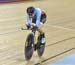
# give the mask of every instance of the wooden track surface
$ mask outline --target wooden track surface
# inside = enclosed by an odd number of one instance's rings
[[[40,0],[42,1],[32,2],[28,2],[9,4],[2,5],[1,3],[0,8],[0,65],[34,65],[38,64],[40,60],[39,59],[37,53],[35,52],[31,60],[31,62],[27,63],[24,56],[24,46],[25,40],[27,36],[30,31],[22,31],[21,28],[26,22],[26,13],[25,11],[27,7],[33,5],[31,6],[39,7],[44,10],[47,14],[47,22],[44,27],[44,30],[46,34],[46,40],[47,40],[45,52],[43,56],[43,58],[41,58],[42,64],[44,60],[45,64],[45,65],[49,64],[47,62],[49,61],[51,63],[57,60],[58,59],[60,59],[65,56],[69,54],[75,54],[74,51],[75,51],[74,47],[75,49],[75,6],[74,2],[75,2],[74,0]]]

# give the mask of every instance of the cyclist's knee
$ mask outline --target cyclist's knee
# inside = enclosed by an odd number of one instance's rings
[[[43,32],[40,34],[42,38],[45,38],[45,33]]]

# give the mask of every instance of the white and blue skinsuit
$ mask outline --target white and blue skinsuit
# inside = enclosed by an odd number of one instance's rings
[[[34,17],[32,18],[29,17],[29,15],[27,15],[27,23],[30,27],[31,25],[31,23],[36,23],[34,24],[36,25],[34,26],[39,27],[41,20],[41,16],[42,12],[40,8],[35,8],[34,15]],[[33,22],[32,19],[37,19]]]

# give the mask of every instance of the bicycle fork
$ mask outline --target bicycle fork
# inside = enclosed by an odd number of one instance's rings
[[[35,33],[34,38],[34,51],[35,49],[35,52],[38,47],[38,37],[40,34],[39,32],[37,36]]]

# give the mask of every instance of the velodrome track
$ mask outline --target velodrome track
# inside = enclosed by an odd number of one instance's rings
[[[40,1],[26,2],[6,4],[1,4],[0,7],[0,65],[37,65],[41,62],[38,61],[41,61],[43,65],[49,65],[55,61],[57,61],[57,60],[62,58],[70,54],[75,54],[75,9],[74,5],[75,6],[74,2],[75,2],[74,0],[60,0],[62,1],[58,0],[42,0]],[[46,11],[47,15],[47,22],[44,27],[44,30],[46,34],[46,41],[47,39],[46,48],[44,54],[42,58],[38,58],[38,56],[36,52],[34,54],[30,62],[27,63],[24,57],[24,46],[25,40],[29,32],[30,31],[22,31],[21,28],[26,22],[26,13],[25,11],[28,6],[32,6],[31,5],[36,7],[40,7],[42,9]]]

